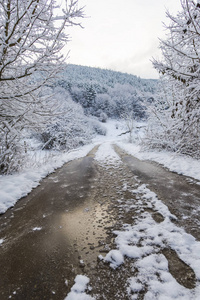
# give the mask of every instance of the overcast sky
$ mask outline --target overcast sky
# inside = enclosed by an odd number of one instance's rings
[[[79,6],[85,6],[84,11],[87,18],[82,20],[83,29],[76,27],[69,30],[72,40],[67,46],[66,51],[70,49],[70,56],[68,63],[104,68],[130,73],[145,78],[158,78],[158,74],[153,68],[150,60],[152,56],[156,58],[160,55],[158,48],[159,44],[158,37],[164,37],[165,34],[162,22],[168,22],[165,15],[166,9],[175,14],[180,10],[180,0],[79,0]]]

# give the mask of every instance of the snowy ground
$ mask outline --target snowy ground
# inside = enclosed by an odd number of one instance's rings
[[[107,129],[107,136],[98,136],[93,140],[93,144],[88,145],[68,153],[57,154],[48,152],[48,158],[45,151],[39,151],[32,156],[29,166],[25,170],[13,175],[5,176],[0,176],[0,213],[4,213],[8,208],[13,206],[21,197],[25,196],[34,188],[39,185],[40,180],[55,170],[55,169],[60,167],[65,163],[71,160],[85,156],[96,144],[100,144],[106,142],[115,143],[117,144],[128,153],[142,160],[152,160],[164,165],[172,171],[192,177],[200,181],[200,161],[195,160],[182,155],[174,154],[166,152],[141,152],[140,146],[138,146],[138,142],[144,135],[144,128],[145,124],[141,123],[136,123],[132,138],[134,143],[129,143],[129,134],[123,135],[119,135],[127,130],[125,124],[116,120],[111,120],[104,124]]]

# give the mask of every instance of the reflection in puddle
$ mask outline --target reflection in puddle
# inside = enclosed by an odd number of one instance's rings
[[[59,217],[58,223],[62,226],[62,234],[65,236],[64,239],[67,239],[69,243],[75,251],[79,253],[79,258],[84,261],[84,266],[90,266],[91,268],[91,263],[96,265],[97,258],[101,251],[109,251],[108,240],[107,228],[112,225],[109,216],[107,212],[108,208],[107,204],[103,205],[97,204],[91,205],[85,205],[71,211],[66,212],[62,213]]]

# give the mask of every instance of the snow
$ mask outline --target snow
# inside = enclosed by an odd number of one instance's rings
[[[115,269],[123,263],[124,263],[124,258],[122,254],[117,250],[112,250],[106,255],[105,260],[105,261],[110,262],[110,266],[114,269]]]
[[[151,160],[156,162],[166,167],[171,171],[187,176],[191,177],[195,179],[200,180],[200,161],[187,156],[175,153],[163,151],[163,152],[154,151],[150,151],[146,152],[142,151],[140,146],[128,143],[119,142],[116,144],[129,154],[132,155],[141,160]]]
[[[30,193],[33,188],[37,187],[40,183],[41,179],[45,178],[47,175],[53,172],[64,164],[72,160],[80,158],[86,156],[88,153],[95,145],[91,144],[82,147],[78,149],[67,153],[63,153],[59,155],[52,156],[51,160],[44,163],[43,164],[44,158],[41,154],[41,159],[38,163],[34,168],[29,168],[25,170],[15,174],[11,175],[6,175],[8,176],[2,175],[0,177],[0,213],[4,213],[7,209],[11,207],[21,198],[25,196]]]
[[[85,292],[87,289],[88,283],[89,285],[90,280],[87,276],[83,275],[77,275],[75,279],[75,284],[72,286],[71,291],[64,300],[94,300],[94,298],[86,294]]]
[[[112,146],[109,142],[108,142],[100,145],[95,155],[95,160],[97,160],[100,164],[106,168],[108,168],[108,165],[113,167],[118,166],[122,163],[122,162],[119,156],[118,155],[114,150]]]
[[[131,263],[134,276],[130,277],[127,282],[128,286],[127,291],[130,299],[137,299],[140,292],[144,289],[148,290],[144,298],[145,300],[188,299],[199,300],[200,290],[200,242],[173,223],[176,218],[162,202],[155,193],[148,188],[145,184],[138,184],[133,190],[124,179],[121,188],[122,192],[127,190],[132,194],[132,198],[127,205],[137,213],[133,220],[132,224],[123,224],[121,229],[113,232],[116,236],[115,240],[116,248],[109,251],[105,257],[99,254],[99,259],[109,263],[111,268],[116,269],[123,265],[127,257],[132,259]],[[28,169],[19,173],[7,176],[0,176],[0,213],[5,212],[9,207],[14,205],[16,201],[30,192],[32,188],[38,186],[41,179],[65,163],[71,160],[83,157],[96,145],[100,145],[95,155],[94,159],[104,168],[119,168],[122,163],[121,159],[114,150],[114,144],[116,144],[129,154],[143,160],[147,159],[157,161],[172,171],[192,177],[200,181],[200,162],[194,159],[181,155],[164,152],[142,152],[140,146],[136,144],[132,144],[127,142],[128,135],[119,136],[122,132],[126,131],[124,123],[115,121],[108,121],[105,125],[107,128],[107,137],[98,136],[94,139],[92,144],[83,147],[77,150],[54,157],[52,157],[51,163],[47,162],[38,167]],[[181,260],[191,267],[195,274],[197,280],[196,287],[190,290],[179,284],[169,271],[169,264],[167,258],[162,252],[165,249],[172,249]],[[84,275],[76,275],[75,282],[65,300],[90,300],[95,299],[86,293],[92,289],[88,286],[90,279]],[[158,213],[163,216],[163,221],[159,223],[152,217],[154,212]],[[137,140],[138,137],[143,135],[135,131],[133,139]],[[31,230],[36,231],[43,229],[40,227],[35,227]],[[0,239],[0,246],[4,241],[4,239]],[[66,279],[64,284],[69,285]],[[123,204],[118,203],[123,209]],[[81,259],[79,263],[84,263]]]
[[[31,230],[35,231],[39,231],[42,230],[42,227],[35,227]]]
[[[127,129],[124,121],[113,120],[109,120],[103,125],[107,128],[107,133],[106,137],[99,136],[93,140],[96,143],[103,143],[105,142],[118,145],[122,149],[129,154],[132,155],[141,160],[151,160],[156,162],[166,167],[171,171],[187,176],[188,176],[200,181],[200,161],[192,158],[185,155],[165,151],[161,152],[157,151],[142,151],[141,147],[139,143],[146,133],[144,133],[146,124],[142,122],[136,122],[134,128],[132,136],[133,143],[128,143],[129,137],[129,133],[125,135],[120,136],[120,134],[127,131]]]
[[[168,206],[163,205],[162,201],[158,200],[156,194],[147,188],[145,184],[143,184],[136,189],[130,191],[134,194],[138,194],[138,193],[143,195],[142,198],[144,200],[149,200],[147,199],[151,200],[146,202],[147,206],[152,208],[154,206],[155,209],[161,213],[164,217],[168,217],[171,219],[176,219],[176,216],[170,213],[168,208],[166,207]]]
[[[130,299],[138,299],[139,293],[148,289],[143,298],[147,300],[182,299],[199,299],[200,291],[200,242],[195,239],[192,235],[186,233],[184,229],[177,226],[173,221],[177,219],[169,210],[167,206],[159,199],[157,195],[144,184],[137,183],[134,189],[124,180],[121,187],[122,191],[129,191],[132,195],[131,199],[124,204],[119,202],[120,208],[126,211],[128,206],[130,210],[133,209],[133,219],[132,224],[123,224],[121,229],[113,231],[116,236],[115,240],[116,248],[109,251],[105,257],[99,254],[99,259],[109,263],[111,268],[116,269],[123,265],[127,258],[131,259],[131,266],[134,276],[130,277],[127,282],[128,286],[127,291]],[[172,275],[169,270],[169,263],[167,258],[164,254],[166,249],[172,249],[169,251],[174,251],[174,260],[181,260],[193,270],[197,281],[194,289],[189,289],[181,285]],[[99,163],[107,168],[110,166],[117,167],[121,161],[117,154],[114,155],[113,142],[112,138],[101,144],[96,154],[95,158]],[[124,150],[131,149],[136,149],[135,153],[139,153],[139,147],[132,145],[126,147],[124,143],[118,141],[118,143]],[[154,213],[160,214],[164,220],[157,222],[153,217]],[[134,212],[138,213],[134,217]]]
[[[197,280],[200,280],[200,242],[196,241],[192,235],[186,233],[183,228],[177,227],[171,220],[176,217],[169,212],[167,207],[158,198],[156,194],[149,189],[144,184],[133,190],[129,189],[133,196],[137,195],[141,201],[135,201],[131,208],[140,212],[140,216],[133,221],[133,225],[129,224],[123,224],[122,229],[114,232],[116,236],[115,241],[117,249],[110,251],[104,258],[101,256],[103,260],[110,263],[110,267],[114,269],[118,268],[124,262],[126,257],[133,258],[132,271],[137,270],[134,277],[129,278],[128,282],[129,286],[127,291],[132,299],[137,299],[138,293],[147,285],[148,291],[145,296],[145,300],[160,299],[197,299],[200,294],[200,285],[198,282],[195,289],[190,290],[180,285],[170,273],[168,267],[168,262],[166,257],[161,253],[162,249],[169,248],[173,249],[177,254],[179,258],[192,268],[196,276]],[[164,221],[158,224],[152,217],[150,212],[144,210],[148,206],[152,207],[153,211],[158,212],[163,215]]]
[[[82,147],[76,150],[66,153],[56,154],[52,152],[39,151],[35,156],[36,162],[30,162],[30,166],[25,170],[15,174],[6,176],[2,175],[0,177],[0,213],[4,213],[9,208],[13,206],[21,198],[27,195],[34,188],[38,186],[41,180],[56,169],[60,167],[65,163],[78,158],[84,157],[95,145],[102,144],[96,154],[95,159],[108,169],[109,164],[116,166],[121,164],[121,160],[114,150],[110,145],[115,144],[119,146],[129,154],[134,156],[142,160],[153,160],[165,166],[170,170],[196,179],[200,181],[200,161],[178,154],[166,152],[147,152],[141,151],[141,147],[136,143],[144,136],[144,131],[145,123],[135,123],[132,139],[136,142],[134,143],[128,143],[129,134],[119,136],[122,133],[128,130],[127,129],[124,121],[113,120],[109,120],[104,125],[107,131],[107,136],[98,136],[93,139],[93,143]],[[48,159],[46,159],[46,153],[48,153]],[[141,126],[141,129],[136,129]]]

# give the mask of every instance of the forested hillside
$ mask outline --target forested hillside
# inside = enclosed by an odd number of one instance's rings
[[[146,102],[152,102],[155,96],[157,85],[157,80],[152,80],[142,79],[136,76],[109,70],[73,65],[68,65],[62,75],[62,79],[57,82],[56,85],[60,85],[68,91],[74,101],[81,104],[84,109],[84,112],[88,115],[92,115],[97,117],[101,120],[105,120],[107,117],[116,118],[120,118],[123,114],[131,111],[135,119],[145,118]]]

